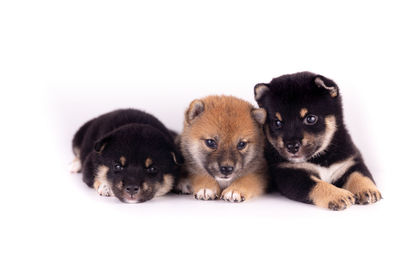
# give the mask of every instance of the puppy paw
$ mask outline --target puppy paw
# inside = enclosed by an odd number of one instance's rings
[[[382,196],[380,192],[375,188],[376,189],[367,189],[363,191],[355,193],[356,203],[356,204],[363,205],[373,204],[382,199]]]
[[[114,195],[109,185],[105,183],[100,183],[102,184],[99,184],[97,188],[97,192],[98,192],[100,196],[110,197]]]
[[[222,199],[226,201],[233,202],[242,202],[246,200],[246,198],[244,194],[237,190],[232,190],[228,188],[222,192],[221,200]]]
[[[355,203],[355,196],[350,191],[337,187],[333,185],[317,179],[315,178],[316,184],[309,194],[309,198],[312,202],[314,204],[320,207],[326,208],[337,211],[346,209]]]
[[[347,182],[345,183],[344,188],[352,192],[355,196],[356,200],[356,204],[366,205],[375,203],[383,198],[376,186],[371,179],[363,175],[359,172],[353,172],[349,177]]]
[[[69,168],[69,172],[72,173],[77,173],[81,172],[81,169],[82,167],[80,159],[77,157],[70,163]]]
[[[342,193],[344,194],[340,196],[336,196],[334,200],[329,201],[328,206],[328,208],[332,210],[337,211],[343,210],[350,206],[355,204],[355,198],[352,194]]]
[[[218,198],[217,190],[213,189],[203,188],[199,190],[198,190],[196,194],[194,194],[194,197],[199,200],[214,200]]]
[[[214,200],[218,198],[220,194],[220,188],[217,182],[212,177],[206,176],[192,176],[194,177],[190,177],[191,188],[192,188],[194,195],[195,198],[199,200]]]

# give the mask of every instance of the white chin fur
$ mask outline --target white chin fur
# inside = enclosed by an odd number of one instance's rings
[[[130,204],[134,204],[138,203],[138,200],[130,200],[124,199],[124,203]]]

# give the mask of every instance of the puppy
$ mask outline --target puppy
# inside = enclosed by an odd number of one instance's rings
[[[229,202],[241,202],[263,193],[267,187],[266,172],[266,162],[263,156],[264,142],[262,127],[266,118],[266,112],[262,109],[257,109],[247,102],[231,96],[210,96],[192,102],[186,112],[183,132],[180,139],[181,150],[185,160],[185,170],[188,176],[187,181],[183,180],[178,187],[185,193],[193,193],[196,199],[205,200],[212,200],[220,197]]]
[[[168,193],[173,187],[175,178],[179,171],[179,166],[182,162],[182,157],[176,149],[173,138],[173,134],[157,119],[151,115],[144,112],[132,109],[124,109],[111,112],[89,121],[78,130],[73,139],[73,150],[76,157],[73,163],[72,172],[80,172],[83,165],[83,180],[89,187],[93,187],[101,196],[115,196],[121,201],[127,203],[134,203],[143,202]]]
[[[291,199],[335,210],[342,210],[353,204],[367,204],[374,203],[382,198],[360,153],[353,143],[344,124],[342,110],[342,103],[338,86],[333,81],[322,76],[308,72],[303,72],[274,78],[269,84],[256,84],[254,91],[256,100],[261,108],[265,108],[268,114],[265,129],[267,140],[267,146],[265,154],[269,164],[271,176],[274,184],[281,193]]]

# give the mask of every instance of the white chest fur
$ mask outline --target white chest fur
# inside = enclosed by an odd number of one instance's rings
[[[218,183],[221,189],[222,190],[226,189],[233,181],[232,179],[224,179],[216,178],[216,180]]]
[[[331,183],[335,182],[337,179],[341,178],[350,167],[354,165],[354,159],[355,158],[351,157],[343,161],[333,164],[328,167],[324,167],[316,164],[306,162],[304,163],[283,163],[279,166],[282,168],[286,168],[301,169],[317,174],[321,180]]]

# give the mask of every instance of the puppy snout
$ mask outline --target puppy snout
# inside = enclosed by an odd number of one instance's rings
[[[287,151],[292,154],[296,154],[299,151],[301,144],[299,141],[288,141],[290,142],[286,142],[285,146],[286,146]]]
[[[138,193],[140,188],[138,187],[140,186],[128,185],[126,187],[125,185],[125,190],[128,194],[132,196],[137,194]]]
[[[224,166],[220,166],[220,172],[224,175],[229,175],[233,173],[234,169],[234,167],[232,166],[226,165]]]

